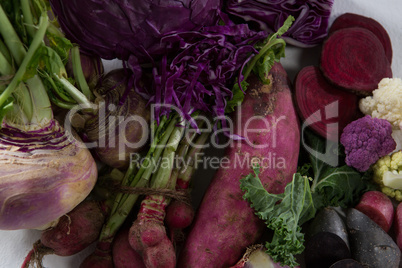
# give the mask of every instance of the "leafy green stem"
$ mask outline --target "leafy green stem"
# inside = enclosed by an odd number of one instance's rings
[[[0,108],[4,104],[18,85],[19,83],[23,81],[25,73],[26,73],[28,65],[33,57],[38,48],[40,47],[43,42],[43,39],[45,35],[48,24],[49,24],[47,15],[44,12],[41,16],[37,32],[28,50],[22,59],[21,63],[18,69],[10,83],[5,90],[0,96]],[[1,20],[3,20],[1,13],[2,9],[0,5],[0,25],[2,24]],[[2,26],[0,26],[1,30]],[[16,55],[19,56],[21,55]]]
[[[72,61],[74,77],[77,82],[79,87],[88,100],[93,100],[94,96],[89,88],[84,75],[81,63],[79,47],[76,46],[71,49],[72,57]]]

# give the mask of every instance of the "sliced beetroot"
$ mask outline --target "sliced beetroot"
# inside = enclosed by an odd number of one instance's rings
[[[370,31],[375,34],[382,44],[386,54],[387,58],[390,63],[392,62],[392,58],[393,52],[392,47],[391,40],[385,28],[377,21],[375,19],[352,13],[345,13],[335,19],[329,30],[329,34],[330,34],[337,30],[345,28],[355,27],[359,27],[364,28]]]
[[[394,209],[393,204],[391,200],[388,196],[383,193],[379,191],[368,191],[362,195],[360,201],[355,208],[366,215],[376,223],[387,233],[390,229],[393,221],[394,215]]]
[[[296,76],[294,85],[296,101],[298,112],[304,123],[310,127],[320,135],[328,139],[337,141],[344,127],[359,116],[358,101],[358,97],[354,94],[341,89],[329,83],[322,74],[319,68],[315,66],[307,66],[300,70]]]
[[[386,57],[384,49],[378,38],[370,31],[366,29],[357,27],[345,28],[334,32],[324,41],[321,54],[320,67],[325,77],[330,81],[336,85],[352,91],[361,95],[369,95],[373,90],[377,88],[378,84],[383,78],[387,77],[391,78],[392,74],[391,65]]]

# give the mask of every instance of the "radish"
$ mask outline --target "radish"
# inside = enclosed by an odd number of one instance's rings
[[[383,45],[387,59],[388,59],[389,63],[392,63],[392,46],[390,38],[385,28],[377,21],[372,18],[357,14],[351,13],[344,13],[335,19],[328,31],[328,35],[340,29],[354,27],[359,27],[367,29],[374,33]]]
[[[222,267],[234,265],[240,258],[244,249],[255,243],[264,229],[263,221],[259,220],[250,206],[243,198],[243,193],[240,188],[240,179],[252,172],[252,164],[259,160],[262,169],[260,177],[268,192],[279,193],[283,192],[286,184],[292,181],[292,176],[296,172],[300,138],[299,122],[294,108],[287,75],[280,63],[274,63],[268,77],[271,82],[268,86],[263,84],[254,76],[250,76],[248,80],[249,84],[247,94],[234,119],[234,126],[235,134],[246,138],[242,141],[233,141],[226,154],[230,161],[230,167],[219,169],[210,185],[196,214],[195,219],[179,257],[178,267]],[[239,159],[246,160],[244,165],[239,164]]]
[[[402,203],[399,203],[397,207],[396,208],[394,219],[394,221],[396,240],[398,246],[402,251]]]
[[[136,219],[130,229],[129,242],[133,249],[140,253],[143,257],[144,262],[147,267],[170,267],[174,268],[176,265],[176,258],[175,249],[172,242],[167,236],[164,224],[166,206],[170,203],[170,198],[156,194],[146,196],[142,203]],[[174,189],[176,184],[177,177],[172,175],[175,152],[179,144],[184,128],[175,128],[168,142],[169,146],[164,149],[162,159],[168,160],[168,163],[160,166],[158,170],[154,175],[151,182],[151,188],[158,189]]]
[[[328,82],[321,72],[319,68],[315,66],[307,66],[299,71],[295,79],[294,86],[295,95],[298,112],[303,121],[307,123],[312,129],[325,138],[332,140],[337,141],[344,127],[354,120],[358,118],[359,114],[358,102],[359,100],[355,94],[348,92]]]
[[[132,248],[128,241],[129,229],[124,227],[118,232],[113,242],[112,252],[113,262],[115,268],[144,268],[146,267],[143,262],[142,257],[139,253]]]
[[[86,257],[80,265],[80,268],[114,268],[113,264],[112,255],[112,246],[113,238],[107,240],[106,239],[97,242],[95,251],[90,255]]]
[[[391,65],[386,56],[383,46],[375,34],[368,30],[360,27],[353,27],[351,28],[345,28],[334,32],[324,41],[321,53],[320,67],[325,77],[334,84],[346,89],[362,95],[369,95],[373,90],[377,88],[378,83],[384,78],[388,77],[392,77]]]
[[[393,204],[391,200],[388,196],[383,193],[379,191],[368,191],[362,195],[360,202],[355,206],[355,208],[366,215],[372,220],[376,223],[386,232],[390,230],[394,217],[394,209]]]
[[[178,155],[184,158],[184,163],[176,169],[173,172],[177,175],[176,190],[181,191],[187,191],[189,194],[189,186],[192,177],[196,169],[197,157],[206,141],[209,135],[209,132],[204,132],[195,140],[195,146],[189,149],[189,145],[184,138],[179,149]],[[174,200],[167,206],[166,213],[165,222],[171,233],[171,240],[176,243],[178,239],[182,239],[177,235],[180,235],[180,230],[188,227],[192,223],[195,212],[190,200],[186,202],[178,200]],[[192,140],[190,140],[191,144]]]

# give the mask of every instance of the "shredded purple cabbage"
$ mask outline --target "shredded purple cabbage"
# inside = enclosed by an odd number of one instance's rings
[[[288,16],[291,15],[296,19],[290,28],[282,37],[290,44],[302,47],[310,47],[320,44],[327,35],[328,24],[334,0],[313,0],[309,1],[301,0],[276,0],[272,1],[260,0],[226,0],[225,11],[230,14],[241,18],[252,23],[253,25],[257,25],[257,28],[271,33],[275,32],[281,27]]]
[[[173,106],[179,109],[183,118],[192,122],[191,113],[196,110],[202,111],[224,123],[225,103],[233,97],[232,87],[237,78],[241,81],[243,68],[252,56],[258,53],[254,47],[255,43],[266,38],[267,34],[261,31],[257,32],[250,30],[247,24],[234,24],[221,14],[226,24],[202,28],[200,31],[191,31],[174,33],[163,37],[160,41],[168,46],[179,46],[180,50],[170,60],[166,56],[160,61],[155,63],[152,73],[152,87],[136,87],[142,95],[147,96],[150,104],[161,104],[155,108],[155,116],[157,120],[164,115],[168,116],[171,112]],[[135,77],[140,77],[143,73],[134,57],[128,63],[133,72]]]

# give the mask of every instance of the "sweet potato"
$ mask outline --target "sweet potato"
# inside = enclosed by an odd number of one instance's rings
[[[244,138],[240,141],[232,141],[226,152],[227,159],[215,175],[205,194],[197,213],[179,258],[178,267],[192,268],[197,267],[224,267],[233,266],[241,258],[244,248],[254,244],[264,230],[264,224],[254,213],[248,202],[244,200],[239,180],[252,172],[252,166],[258,163],[261,168],[260,178],[267,191],[274,193],[282,193],[285,187],[292,179],[293,173],[296,172],[300,138],[300,127],[292,99],[289,81],[287,74],[280,63],[276,63],[269,74],[270,84],[264,86],[256,76],[249,76],[248,80],[249,86],[244,100],[234,116],[234,133]]]
[[[379,191],[369,191],[364,193],[361,198],[359,203],[354,208],[365,214],[382,228],[387,233],[390,229],[393,221],[394,215],[394,208],[391,200],[388,196],[383,193]]]

